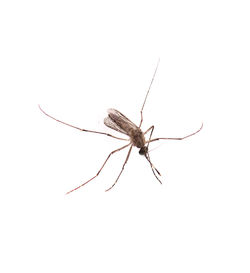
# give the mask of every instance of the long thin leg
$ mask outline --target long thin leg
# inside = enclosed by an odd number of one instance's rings
[[[151,128],[155,126],[152,126],[146,130],[143,134],[145,135],[146,134],[151,130],[153,129]]]
[[[119,179],[121,175],[128,160],[133,146],[132,144],[129,150],[125,161],[119,174],[116,180],[112,186],[106,190],[106,192],[112,189]]]
[[[146,157],[146,158],[150,164],[151,168],[152,171],[157,180],[162,184],[161,180],[159,179],[155,172],[155,170],[158,174],[159,175],[161,176],[160,172],[155,168],[150,159],[149,154],[148,154],[144,156]]]
[[[154,141],[163,140],[182,140],[186,138],[190,137],[198,133],[203,127],[203,122],[201,126],[196,132],[193,133],[180,138],[157,138],[146,141],[146,143],[149,143]]]
[[[146,133],[151,130],[150,136],[148,141],[147,144],[147,149],[149,146],[150,140],[151,140],[154,129],[154,125],[150,127],[146,132]],[[145,134],[145,133],[144,132],[144,134]]]
[[[153,82],[157,71],[159,65],[160,59],[158,59],[157,65],[154,72],[153,76],[150,83],[149,88],[148,90],[145,98],[140,112],[141,116],[140,125],[139,123],[139,128],[141,127],[143,120],[143,111],[147,98]]]
[[[68,194],[76,190],[85,185],[91,181],[98,176],[104,167],[111,155],[119,151],[120,151],[125,148],[129,146],[130,144],[130,143],[126,145],[111,152],[106,159],[102,166],[94,177],[93,177],[79,186],[67,192],[66,194]],[[130,149],[131,151],[131,148]]]
[[[147,153],[145,156],[148,161],[149,162],[153,173],[157,180],[162,184],[162,183],[155,173],[155,171],[157,172],[160,177],[161,175],[159,171],[158,171],[152,163],[148,152]],[[149,146],[149,145],[152,135],[152,134],[154,130],[154,126],[152,126],[148,129],[147,129],[145,133],[144,134],[144,135],[151,130],[149,140],[147,142],[147,151]]]
[[[46,113],[40,106],[39,104],[38,106],[39,108],[45,115],[58,122],[73,128],[77,129],[81,131],[93,133],[106,135],[107,136],[117,139],[121,140],[125,140],[128,141],[128,139],[120,138],[107,133],[97,131],[82,129],[78,127],[72,125],[57,119]]]

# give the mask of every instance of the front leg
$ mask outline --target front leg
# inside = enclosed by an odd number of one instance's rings
[[[149,146],[149,142],[150,144],[152,136],[154,129],[154,125],[151,126],[151,127],[147,129],[144,133],[144,136],[146,134],[151,130],[149,139],[150,140],[146,141],[147,145],[147,149]]]
[[[150,164],[152,171],[154,175],[160,183],[162,183],[158,177],[156,176],[155,171],[157,172],[160,177],[161,175],[159,171],[158,171],[152,163],[148,152],[149,143],[150,143],[154,129],[154,125],[152,126],[145,131],[144,135],[150,131],[151,131],[150,134],[149,140],[147,142],[146,140],[147,146],[147,153],[145,155],[146,158]]]

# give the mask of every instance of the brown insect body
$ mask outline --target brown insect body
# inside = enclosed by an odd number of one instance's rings
[[[141,129],[137,126],[124,115],[122,113],[115,109],[109,109],[108,112],[108,117],[104,119],[104,124],[108,127],[114,130],[118,130],[116,129],[119,128],[118,131],[125,134],[129,136],[132,144],[136,147],[138,148],[142,148],[144,147],[146,143],[145,139],[144,134]]]
[[[143,148],[145,145],[145,138],[143,133],[140,128],[137,128],[137,130],[131,130],[129,133],[129,135],[134,146],[136,146],[138,148]]]

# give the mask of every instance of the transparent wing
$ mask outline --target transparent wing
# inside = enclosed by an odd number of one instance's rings
[[[104,124],[108,127],[114,130],[124,134],[127,135],[126,131],[122,130],[121,128],[117,126],[117,124],[112,121],[109,117],[106,117],[104,120]]]
[[[136,125],[120,112],[118,110],[112,109],[108,109],[108,118],[107,116],[104,120],[104,124],[108,127],[121,133],[128,135],[131,130],[137,130],[138,128]]]

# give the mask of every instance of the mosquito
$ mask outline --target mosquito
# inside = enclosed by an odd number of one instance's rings
[[[115,181],[106,191],[110,190],[115,186],[119,179],[129,159],[130,154],[133,147],[139,148],[139,154],[145,157],[148,162],[155,177],[158,181],[162,184],[162,183],[159,177],[161,174],[152,163],[149,154],[149,144],[156,141],[161,140],[182,140],[192,136],[198,133],[203,127],[203,122],[200,128],[196,131],[190,134],[183,137],[162,138],[152,138],[153,133],[154,129],[154,125],[150,126],[144,133],[141,128],[143,121],[143,113],[144,107],[146,102],[153,82],[159,65],[159,59],[156,66],[156,67],[140,111],[140,121],[139,126],[136,125],[131,121],[124,115],[116,109],[108,109],[108,116],[104,120],[104,124],[108,127],[116,131],[129,137],[129,139],[119,137],[103,132],[84,129],[77,127],[63,121],[57,119],[48,114],[38,105],[40,109],[45,115],[58,122],[76,129],[85,132],[100,134],[117,139],[124,141],[129,141],[129,143],[109,153],[109,154],[99,170],[98,171],[95,176],[94,176],[82,184],[71,190],[66,193],[67,194],[71,193],[77,190],[96,178],[101,172],[105,166],[110,157],[114,154],[128,147],[129,149],[127,155],[123,164],[120,172]],[[147,140],[145,139],[145,135],[149,133],[149,139]]]

